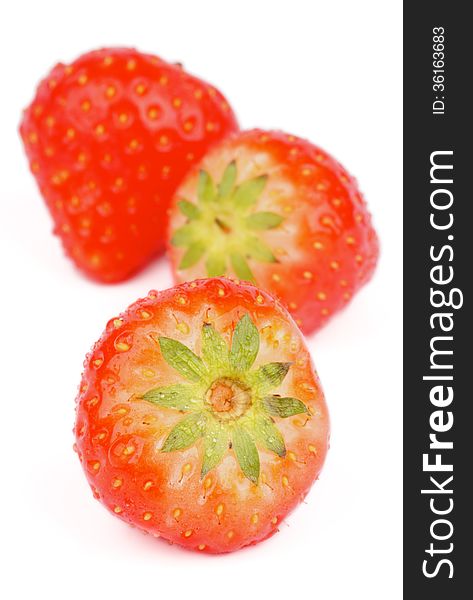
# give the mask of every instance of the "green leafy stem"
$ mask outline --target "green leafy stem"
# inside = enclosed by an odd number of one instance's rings
[[[204,259],[207,276],[212,277],[228,274],[229,264],[239,279],[256,281],[247,259],[269,263],[278,262],[273,252],[257,233],[276,228],[283,222],[283,217],[273,212],[254,212],[254,208],[266,185],[268,177],[263,175],[250,179],[236,185],[237,175],[236,162],[232,161],[226,168],[219,184],[215,185],[210,175],[204,170],[200,171],[197,188],[197,204],[184,199],[180,200],[178,204],[180,211],[187,219],[187,223],[174,232],[171,242],[174,246],[186,248],[178,268],[182,270],[188,269]]]
[[[252,370],[259,351],[260,339],[258,330],[249,315],[245,313],[236,324],[229,348],[220,333],[209,323],[203,323],[201,335],[201,357],[179,341],[163,336],[158,339],[163,358],[186,382],[151,389],[142,396],[144,400],[161,407],[186,413],[168,434],[161,448],[161,452],[171,452],[183,450],[203,439],[201,478],[217,466],[231,447],[244,474],[252,483],[258,484],[260,470],[259,445],[281,457],[285,457],[286,449],[284,439],[273,418],[285,418],[308,412],[306,405],[297,398],[280,396],[274,393],[284,380],[291,366],[289,362],[271,362]],[[213,404],[212,390],[217,386],[228,396],[228,410]]]

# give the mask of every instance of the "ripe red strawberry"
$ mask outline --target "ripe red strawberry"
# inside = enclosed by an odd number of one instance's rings
[[[356,291],[371,277],[378,257],[378,241],[365,203],[353,178],[327,153],[307,141],[280,132],[253,130],[234,135],[213,148],[188,175],[177,191],[171,212],[169,236],[169,251],[177,282],[208,276],[227,275],[254,282],[259,286],[276,294],[286,305],[304,332],[309,333],[317,329],[348,302]]]
[[[144,265],[151,257],[163,250],[169,202],[177,186],[190,166],[208,150],[209,146],[237,128],[235,116],[224,98],[215,88],[157,57],[143,54],[131,49],[103,49],[85,54],[70,65],[58,64],[39,86],[35,99],[25,113],[20,129],[32,170],[54,220],[55,231],[61,238],[67,253],[84,272],[95,279],[106,282],[122,280]]]
[[[210,552],[228,552],[262,540],[276,532],[280,521],[303,499],[322,468],[328,444],[328,415],[320,384],[300,332],[284,308],[268,294],[246,283],[238,284],[222,277],[191,282],[163,292],[152,292],[110,323],[87,358],[78,400],[76,427],[76,448],[95,497],[117,516],[145,531],[192,549]]]

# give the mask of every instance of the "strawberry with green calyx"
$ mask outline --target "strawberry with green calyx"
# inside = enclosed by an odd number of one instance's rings
[[[328,444],[328,417],[323,394],[302,336],[285,309],[273,297],[250,284],[233,282],[222,277],[187,283],[163,292],[152,292],[110,323],[87,359],[78,400],[76,427],[76,448],[95,496],[120,518],[152,534],[196,550],[208,552],[228,552],[264,539],[277,531],[278,523],[303,499],[322,468]]]
[[[235,134],[214,147],[187,176],[177,191],[171,211],[169,236],[169,252],[176,281],[180,282],[200,277],[226,275],[253,282],[277,295],[286,305],[304,332],[309,333],[319,328],[351,299],[354,294],[372,275],[378,256],[378,241],[365,203],[353,178],[328,154],[307,141],[279,132],[254,130]]]

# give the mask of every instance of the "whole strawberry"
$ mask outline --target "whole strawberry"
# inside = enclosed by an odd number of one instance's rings
[[[329,422],[323,394],[301,334],[285,309],[268,294],[248,284],[217,278],[184,284],[163,292],[151,292],[119,317],[112,320],[86,360],[77,406],[76,448],[95,497],[115,515],[145,531],[191,549],[215,553],[226,552],[263,540],[277,531],[280,521],[303,499],[322,468],[327,449]]]
[[[235,117],[227,102],[215,88],[154,56],[143,54],[131,49],[102,49],[85,54],[70,65],[58,64],[39,86],[35,99],[25,112],[20,129],[32,171],[54,220],[55,230],[62,240],[66,252],[87,275],[104,282],[114,282],[128,277],[164,248],[168,206],[176,187],[190,166],[198,160],[212,144],[237,128]]]
[[[327,153],[307,141],[281,132],[254,130],[235,134],[212,149],[188,175],[177,191],[171,212],[169,234],[169,252],[177,282],[208,276],[230,275],[252,282],[276,294],[286,305],[304,332],[309,333],[319,328],[351,299],[355,293],[373,274],[378,255],[378,241],[365,203],[353,178]]]

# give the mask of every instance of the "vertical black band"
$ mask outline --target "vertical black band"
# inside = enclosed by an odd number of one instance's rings
[[[434,1],[404,3],[404,368],[404,598],[462,599],[472,594],[473,554],[471,547],[473,500],[469,490],[473,481],[473,424],[471,407],[473,403],[473,328],[471,316],[471,279],[473,275],[473,185],[473,147],[466,142],[473,137],[471,87],[473,31],[466,13],[467,3]]]

